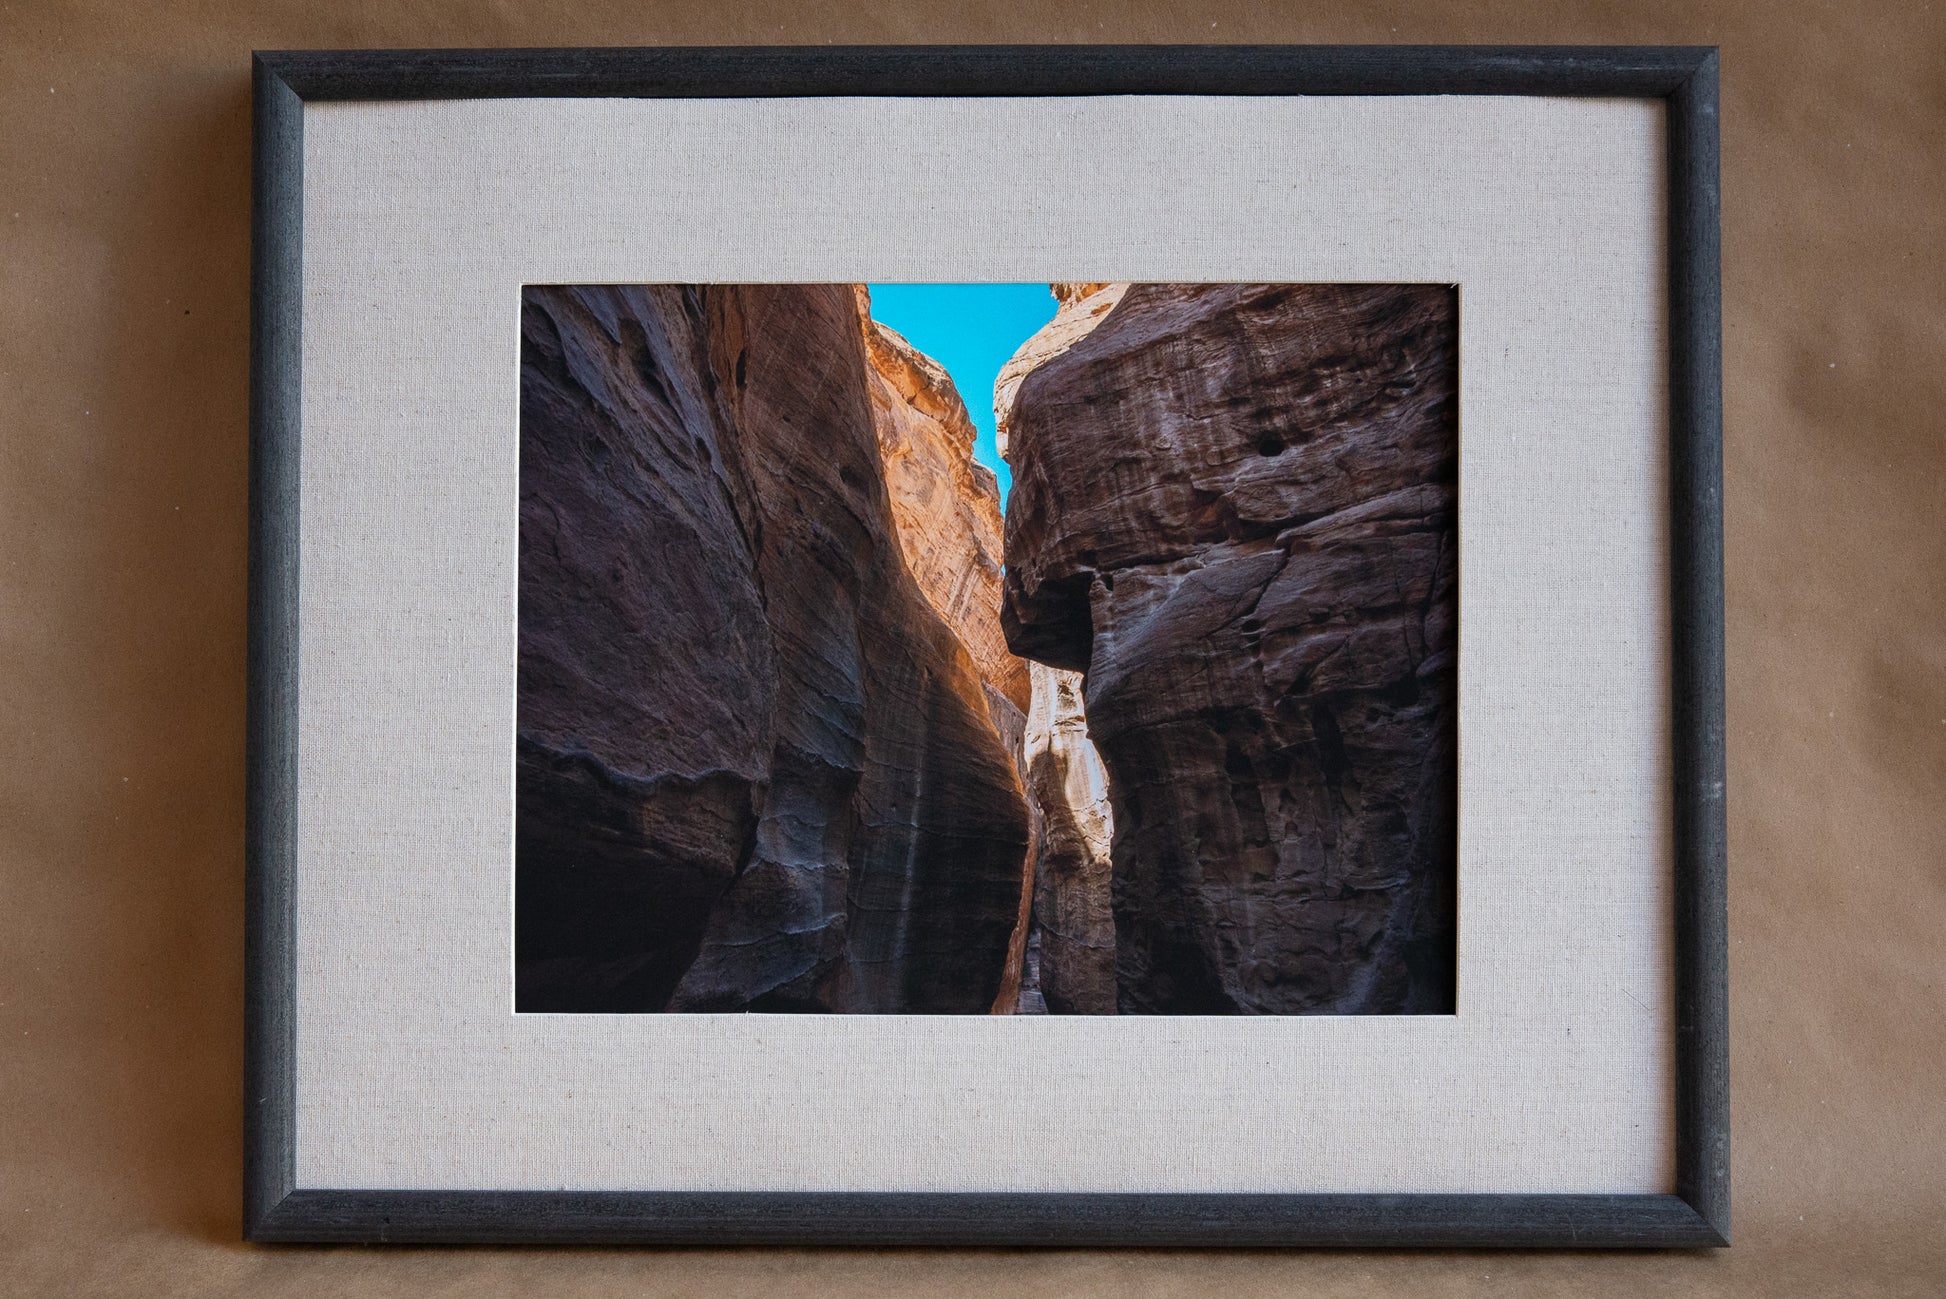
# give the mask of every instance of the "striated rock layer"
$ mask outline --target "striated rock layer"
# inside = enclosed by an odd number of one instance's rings
[[[1457,559],[1457,294],[1443,286],[1074,285],[1056,319],[1001,376],[1014,485],[1007,518],[1004,628],[1015,651],[1085,677],[1086,724],[1106,768],[1113,807],[1112,890],[1118,1008],[1127,1013],[1446,1013],[1454,1008]]]
[[[1067,350],[1093,330],[1120,301],[1130,286],[1126,284],[1054,284],[1050,286],[1060,306],[1055,318],[1029,338],[997,374],[994,401],[997,443],[1000,454],[1013,464],[1010,450],[1013,412],[1020,385],[1029,373]]]
[[[906,569],[882,466],[862,320],[846,286],[529,288],[523,304],[515,994],[520,1010],[770,1010],[984,1012],[1002,997],[1019,926],[1028,819],[1008,742],[997,729],[982,670]]]

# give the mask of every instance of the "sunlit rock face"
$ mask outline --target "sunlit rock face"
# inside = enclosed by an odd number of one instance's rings
[[[529,288],[523,306],[517,787],[517,1002],[522,1010],[758,1010],[987,1012],[1017,975],[1029,811],[980,666],[907,569],[874,411],[881,375],[869,361],[857,300],[848,286]]]
[[[1130,286],[1125,284],[1054,284],[1050,286],[1060,306],[1054,319],[1028,339],[998,373],[995,389],[994,406],[999,453],[1013,465],[1010,447],[1014,404],[1022,381],[1032,371],[1068,349],[1092,331],[1119,302]]]
[[[1457,303],[1444,286],[1135,285],[1079,290],[1001,378],[1014,486],[1007,517],[1004,628],[1016,652],[1085,676],[1086,727],[1104,762],[1113,810],[1112,903],[1118,1008],[1127,1013],[1440,1013],[1453,1009],[1457,579]]]
[[[869,301],[862,286],[857,289],[864,325],[871,406],[897,533],[909,570],[929,602],[961,639],[988,682],[1024,714],[1030,704],[1027,664],[1009,651],[1000,628],[1003,527],[998,483],[992,471],[974,460],[976,432],[961,397],[946,371],[896,332],[868,318]]]
[[[1117,1011],[1114,921],[1110,904],[1112,819],[1103,764],[1088,736],[1080,675],[1033,664],[1034,697],[1025,734],[1029,791],[1040,818],[1037,876],[1034,887],[1034,915],[1039,931],[1038,984],[1046,1008],[1050,1013],[1113,1014]]]

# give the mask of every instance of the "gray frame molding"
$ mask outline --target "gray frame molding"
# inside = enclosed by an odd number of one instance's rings
[[[1460,47],[984,46],[263,52],[255,55],[251,385],[251,482],[246,810],[246,1074],[244,1237],[258,1241],[334,1241],[1069,1246],[1246,1246],[1705,1247],[1729,1243],[1729,1167],[1717,53],[1713,47]],[[296,795],[303,104],[313,101],[507,97],[1052,96],[1108,94],[1505,94],[1660,98],[1667,104],[1675,866],[1676,1189],[1667,1195],[1399,1195],[528,1192],[298,1189],[295,1184],[295,799]]]

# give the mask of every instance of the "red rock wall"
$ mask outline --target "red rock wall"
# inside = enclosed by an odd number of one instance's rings
[[[927,600],[961,639],[988,682],[1024,715],[1030,700],[1027,663],[1010,652],[1000,628],[1003,530],[1002,509],[996,476],[973,458],[976,432],[957,389],[944,369],[892,330],[866,317],[864,331],[868,362],[868,389],[895,526],[907,565]],[[857,286],[861,313],[870,309],[865,289]]]
[[[1435,286],[1134,285],[1076,294],[1049,331],[1067,331],[1055,346],[1029,344],[1006,421],[1015,483],[1007,521],[1004,627],[1016,652],[1086,675],[1086,725],[1106,764],[1114,813],[1113,906],[1120,1010],[1176,1013],[1443,1012],[1453,1009],[1457,579],[1457,305],[1454,290]],[[1087,315],[1090,302],[1121,292],[1109,310]]]
[[[1019,921],[1028,820],[1009,749],[994,725],[980,668],[908,574],[896,533],[871,407],[863,323],[847,286],[530,288],[523,307],[520,631],[517,780],[517,998],[521,1009],[985,1012],[1001,994]]]

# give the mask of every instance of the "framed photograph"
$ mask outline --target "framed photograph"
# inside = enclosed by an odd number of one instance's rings
[[[1728,1243],[1716,52],[1691,48],[881,48],[296,52],[256,56],[246,1229],[256,1241],[1708,1247]]]

